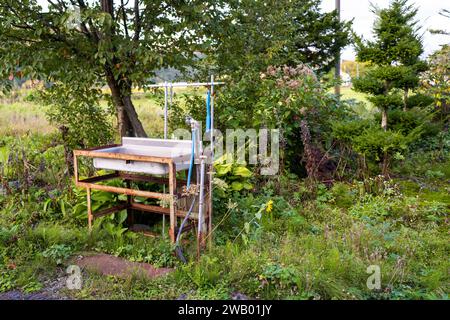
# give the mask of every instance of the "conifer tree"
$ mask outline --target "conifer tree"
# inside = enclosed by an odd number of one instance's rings
[[[370,68],[364,76],[354,80],[353,84],[356,91],[370,94],[369,100],[382,112],[381,126],[386,132],[388,121],[388,110],[401,107],[406,111],[409,92],[419,86],[419,74],[426,70],[426,63],[419,57],[423,52],[422,39],[419,33],[419,28],[415,19],[417,11],[407,0],[392,0],[388,8],[381,9],[374,7],[372,11],[378,16],[373,27],[374,41],[365,41],[357,37],[356,42],[357,61],[369,63]]]

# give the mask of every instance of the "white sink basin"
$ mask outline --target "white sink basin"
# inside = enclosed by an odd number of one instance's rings
[[[186,140],[155,139],[143,138],[137,138],[123,137],[121,146],[114,147],[96,150],[98,152],[102,152],[122,154],[147,156],[173,158],[177,171],[185,170],[189,168],[192,145],[192,141]],[[161,175],[170,172],[167,164],[138,161],[130,161],[117,159],[103,158],[94,158],[94,167],[100,169],[104,169]]]

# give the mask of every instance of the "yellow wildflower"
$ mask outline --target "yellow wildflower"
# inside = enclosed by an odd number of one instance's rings
[[[273,210],[273,200],[269,200],[266,205],[266,212],[269,213]]]

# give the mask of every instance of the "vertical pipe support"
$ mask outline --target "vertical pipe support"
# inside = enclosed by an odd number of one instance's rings
[[[165,81],[164,86],[164,94],[165,98],[164,103],[164,139],[167,139],[168,126],[167,121],[168,123],[168,85],[167,81]]]
[[[91,199],[91,189],[89,188],[86,189],[87,195],[87,204],[88,220],[88,224],[89,232],[93,231],[92,230],[93,216],[92,212]]]
[[[165,81],[164,90],[165,95],[164,108],[164,139],[167,139],[168,133],[168,92],[167,81]],[[165,215],[163,215],[162,218],[162,232],[163,238],[165,235]],[[166,192],[165,188],[165,184],[163,187],[163,191],[164,193]],[[171,89],[172,91],[172,86]]]
[[[198,258],[200,255],[200,251],[202,247],[204,247],[206,228],[204,212],[204,195],[205,173],[205,161],[208,157],[204,155],[200,155],[200,179],[199,202],[199,206],[198,223],[197,246],[197,250]]]
[[[168,164],[169,168],[169,191],[170,213],[170,226],[169,233],[170,239],[172,243],[175,243],[175,231],[177,223],[176,216],[176,165],[172,161]]]
[[[127,207],[128,205],[127,212],[127,222],[129,229],[134,224],[134,220],[133,211],[131,208],[131,207],[133,200],[131,195],[127,195]],[[129,190],[131,188],[131,184],[130,180],[126,180],[126,186]]]
[[[211,250],[212,244],[212,221],[213,207],[212,203],[213,199],[213,190],[214,156],[214,75],[211,75],[211,91],[210,114],[210,122],[211,120],[210,129],[211,157],[209,171],[209,186],[208,209],[208,245]]]

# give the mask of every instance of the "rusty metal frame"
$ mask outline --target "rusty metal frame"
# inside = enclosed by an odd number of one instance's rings
[[[110,153],[97,151],[121,145],[114,145],[102,146],[89,149],[73,151],[74,159],[74,165],[75,185],[86,189],[87,193],[87,200],[88,222],[89,230],[92,230],[92,224],[94,219],[108,214],[126,209],[133,209],[146,212],[168,215],[170,219],[170,223],[169,234],[171,242],[175,242],[177,223],[177,217],[186,217],[187,211],[177,210],[177,200],[184,196],[178,193],[177,195],[176,160],[185,160],[183,156],[175,159],[167,157],[144,156],[138,155]],[[97,158],[104,158],[126,160],[166,164],[169,169],[168,178],[150,176],[120,172],[119,171],[101,176],[96,176],[90,177],[80,180],[78,166],[78,157]],[[119,203],[118,205],[93,213],[91,203],[91,190],[98,190],[127,195],[129,200]],[[98,183],[116,178],[120,178],[126,181],[143,181],[169,185],[169,194],[135,189],[128,187],[117,187],[98,184]],[[132,196],[139,196],[156,199],[169,199],[169,208],[165,208],[158,206],[143,204],[134,202]],[[192,220],[198,219],[198,215],[192,213],[189,218]],[[179,179],[179,182],[185,183],[185,180]]]

